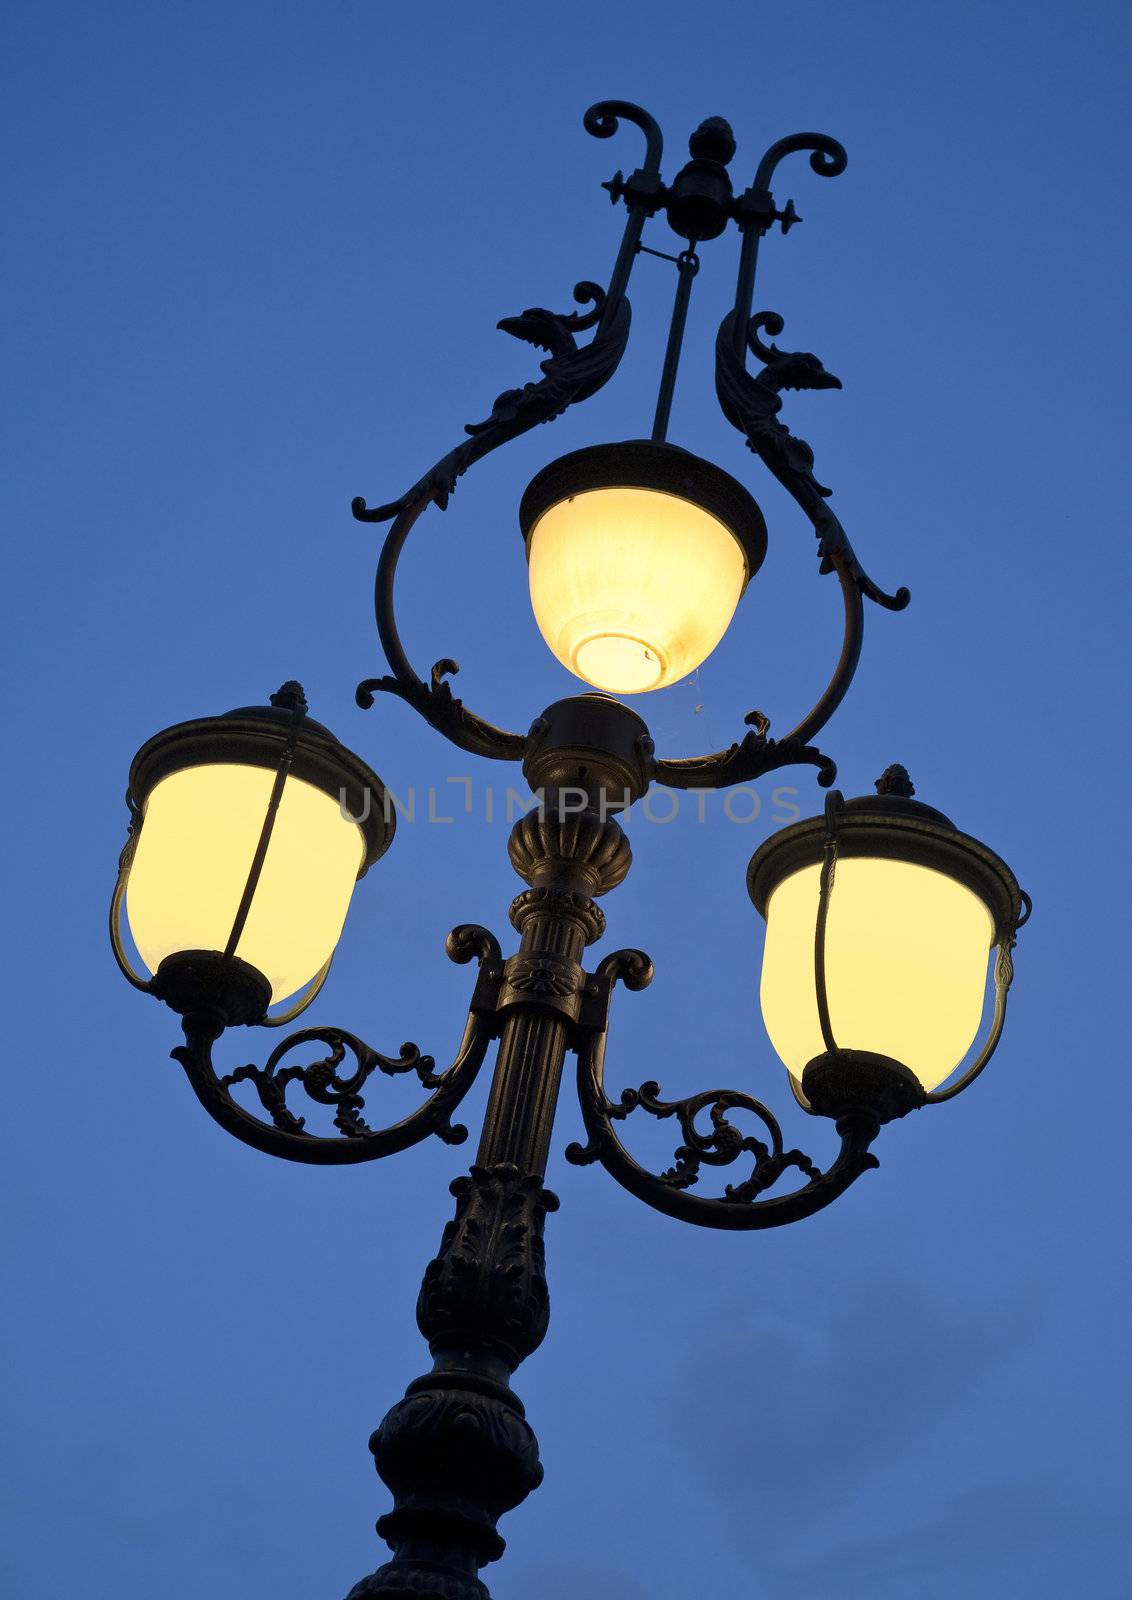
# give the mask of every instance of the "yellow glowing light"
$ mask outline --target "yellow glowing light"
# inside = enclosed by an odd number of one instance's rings
[[[532,527],[528,542],[530,591],[535,617],[548,646],[563,665],[593,687],[616,693],[640,693],[667,686],[695,670],[720,641],[730,622],[747,579],[746,559],[736,538],[722,522],[694,502],[652,489],[619,487],[588,490],[550,506]]]
[[[275,772],[265,768],[230,763],[189,767],[163,778],[150,792],[127,887],[126,903],[130,930],[141,958],[152,972],[167,955],[190,950],[224,951],[244,889],[268,807]],[[337,944],[363,857],[362,830],[345,816],[336,798],[301,780],[288,776],[251,908],[234,954],[258,969],[271,984],[273,1001],[295,993],[321,969]]]
[[[937,1087],[962,1062],[978,1031],[984,1003],[989,951],[994,935],[991,913],[980,898],[952,877],[922,866],[892,859],[843,857],[837,864],[827,923],[826,976],[832,1030],[838,1047],[886,1055],[911,1069],[927,1092]],[[814,948],[821,868],[815,863],[788,876],[769,895],[760,999],[771,1043],[797,1082],[808,1062],[825,1051],[817,1010],[814,971]]]

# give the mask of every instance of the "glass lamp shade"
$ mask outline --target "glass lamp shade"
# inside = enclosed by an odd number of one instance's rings
[[[886,1058],[908,1069],[926,1094],[938,1088],[964,1060],[979,1031],[985,1004],[991,946],[1011,936],[1022,904],[1018,886],[1007,865],[978,841],[960,833],[941,813],[905,797],[882,795],[849,801],[836,819],[837,857],[825,928],[824,961],[830,1029],[839,1050]],[[771,1041],[800,1092],[806,1066],[827,1051],[819,1016],[815,967],[822,861],[827,835],[824,819],[809,819],[775,835],[754,854],[748,874],[748,890],[767,923],[760,993],[763,1016]]]
[[[162,993],[162,964],[194,958],[206,984],[224,958],[262,980],[258,991],[276,1003],[300,991],[326,967],[340,936],[355,882],[390,844],[394,826],[379,778],[318,724],[279,705],[181,724],[150,739],[134,760],[130,781],[131,805],[140,820],[125,864],[125,911],[134,944]]]
[[[541,634],[559,661],[584,682],[610,693],[636,694],[664,687],[694,671],[722,639],[747,583],[766,555],[766,529],[759,507],[745,489],[718,468],[674,446],[645,440],[580,450],[550,464],[528,486],[519,511],[526,541],[532,606]]]
[[[186,950],[224,950],[233,926],[257,848],[275,777],[268,769],[232,764],[210,764],[181,770],[161,780],[150,793],[127,888],[126,906],[131,935],[146,966],[155,973],[165,957]],[[285,785],[248,915],[233,953],[266,976],[276,1002],[296,992],[320,970],[338,942],[365,849],[360,829],[344,818],[336,799],[300,779],[290,778]]]

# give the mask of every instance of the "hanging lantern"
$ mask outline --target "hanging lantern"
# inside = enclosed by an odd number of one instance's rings
[[[151,738],[133,759],[127,797],[133,819],[110,915],[115,955],[128,978],[181,1011],[212,1007],[230,1024],[265,1021],[269,1006],[304,991],[278,1021],[288,1020],[313,999],[329,968],[356,882],[389,846],[395,824],[379,777],[308,715],[301,686],[290,682],[271,698],[271,704],[175,725]],[[126,959],[122,926],[123,909],[134,944],[151,977],[138,974]]]
[[[746,585],[765,557],[767,528],[751,494],[721,469],[677,447],[651,441],[637,440],[582,449],[549,464],[530,483],[520,505],[520,524],[526,540],[532,607],[543,638],[560,662],[584,682],[613,693],[635,694],[666,687],[693,672],[723,638]]]
[[[865,1100],[887,1117],[957,1094],[982,1070],[998,1042],[1012,971],[1011,949],[1030,906],[1008,866],[990,849],[957,829],[942,813],[918,802],[904,768],[893,767],[879,780],[877,795],[845,801],[832,794],[825,817],[807,819],[775,834],[754,854],[748,872],[748,892],[767,923],[760,996],[765,1025],[802,1104],[833,1116]],[[996,947],[994,1013],[985,1047],[956,1083],[941,1088],[966,1059],[980,1030],[985,1007],[989,953]]]

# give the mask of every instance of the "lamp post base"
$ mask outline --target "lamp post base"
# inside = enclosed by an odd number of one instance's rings
[[[476,1577],[437,1563],[432,1546],[422,1544],[409,1566],[397,1561],[384,1566],[355,1586],[348,1594],[347,1600],[430,1600],[491,1600],[490,1592]]]
[[[434,1370],[410,1384],[405,1396],[390,1411],[369,1441],[378,1472],[394,1496],[394,1509],[378,1520],[378,1531],[394,1551],[394,1559],[354,1587],[348,1600],[489,1600],[489,1592],[476,1573],[503,1553],[506,1544],[497,1529],[498,1518],[521,1503],[543,1478],[537,1440],[508,1381],[514,1368],[542,1342],[550,1316],[544,1265],[543,1222],[559,1203],[538,1177],[502,1163],[492,1168],[475,1167],[451,1186],[457,1198],[456,1218],[446,1226],[439,1253],[425,1272],[416,1317],[434,1355]]]

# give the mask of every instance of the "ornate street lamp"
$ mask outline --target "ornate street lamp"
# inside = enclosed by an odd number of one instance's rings
[[[958,1093],[984,1068],[1002,1033],[1016,933],[1031,909],[1006,863],[914,795],[905,769],[890,767],[867,799],[829,794],[824,815],[782,829],[755,852],[747,878],[752,901],[767,921],[760,1003],[799,1104],[834,1123],[841,1146],[825,1169],[785,1143],[774,1114],[745,1091],[710,1089],[670,1102],[653,1080],[610,1099],[603,1080],[612,988],[644,989],[653,969],[642,951],[618,950],[587,971],[581,956],[606,928],[596,900],[624,880],[632,855],[617,817],[654,785],[720,789],[792,764],[811,764],[827,789],[837,769],[813,742],[846,694],[861,650],[865,600],[900,611],[909,593],[885,594],[865,574],[814,473],[813,451],[778,420],[783,389],[840,387],[814,355],[779,350],[780,316],[751,312],[759,241],[777,221],[785,234],[798,219],[791,201],[779,211],[769,186],[783,156],[806,150],[814,172],[832,178],[847,165],[843,147],[825,135],[797,134],[770,147],[749,189],[734,194],[727,168],[736,150],[728,124],[709,118],[690,138],[690,160],[667,186],[661,178],[662,135],[652,116],[627,102],[602,102],[585,113],[587,131],[608,139],[624,118],[645,133],[644,165],[605,186],[629,213],[608,288],[580,282],[570,315],[531,309],[499,326],[548,352],[538,380],[499,395],[489,415],[398,500],[376,508],[353,502],[360,521],[391,521],[376,574],[376,625],[391,673],[358,686],[363,708],[381,691],[401,697],[458,748],[521,766],[539,801],[511,830],[509,859],[527,886],[509,909],[520,947],[508,958],[487,929],[465,924],[448,935],[450,958],[479,965],[462,1042],[443,1072],[413,1044],[388,1057],[338,1027],[307,1027],[283,1039],[262,1065],[217,1071],[211,1050],[227,1027],[285,1022],[310,1003],[325,978],[356,882],[391,844],[394,820],[379,778],[310,717],[299,685],[285,684],[270,704],[174,726],[144,744],[129,773],[130,831],[110,912],[113,948],[126,977],[180,1013],[186,1042],[173,1052],[209,1115],[249,1145],[299,1162],[350,1164],[388,1155],[434,1134],[453,1144],[468,1136],[452,1118],[495,1040],[499,1047],[477,1155],[419,1295],[418,1321],[435,1361],[386,1417],[370,1443],[395,1505],[377,1524],[394,1557],[351,1593],[419,1600],[487,1600],[477,1572],[504,1550],[496,1523],[542,1480],[537,1445],[509,1379],[548,1329],[542,1224],[559,1202],[543,1185],[564,1059],[574,1054],[586,1141],[565,1151],[575,1164],[597,1163],[651,1207],[702,1226],[753,1231],[817,1213],[877,1162],[869,1149],[883,1124]],[[534,614],[547,645],[592,690],[549,706],[524,735],[500,729],[463,706],[447,683],[457,664],[442,658],[422,680],[408,661],[395,624],[394,583],[402,547],[427,507],[444,509],[457,479],[483,455],[592,395],[615,374],[629,333],[628,277],[639,252],[645,221],[662,214],[685,245],[675,257],[677,285],[652,437],[578,450],[542,468],[519,502]],[[815,707],[783,738],[754,710],[742,740],[708,755],[658,758],[644,720],[612,696],[655,691],[692,672],[721,640],[766,551],[766,522],[748,491],[718,468],[665,440],[698,247],[735,222],[742,240],[735,298],[716,339],[717,392],[724,414],[805,512],[818,538],[819,569],[839,581],[845,622],[834,673]],[[373,1072],[416,1074],[429,1097],[399,1123],[370,1127],[362,1094]],[[675,1121],[681,1137],[670,1168],[653,1174],[635,1160],[616,1129],[635,1112]],[[294,1084],[333,1113],[334,1135],[312,1132],[287,1099]],[[694,1192],[703,1171],[746,1158],[750,1167],[716,1198]],[[984,1042],[977,1047],[993,951],[993,1004]],[[753,1115],[759,1131],[744,1134],[731,1113]],[[127,925],[144,973],[128,955]],[[254,1112],[232,1090],[257,1096]]]

